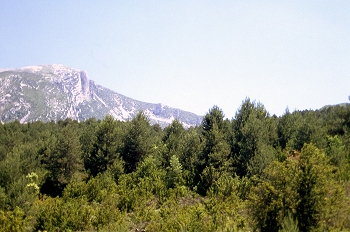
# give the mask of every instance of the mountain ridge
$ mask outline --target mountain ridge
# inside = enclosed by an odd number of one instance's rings
[[[141,109],[149,119],[151,123],[165,127],[175,119],[179,120],[186,128],[201,124],[202,117],[190,112],[170,107],[160,103],[156,104],[139,101],[123,95],[100,85],[96,82],[89,79],[88,74],[84,71],[57,64],[45,65],[29,66],[17,69],[0,69],[0,118],[1,122],[6,122],[18,120],[22,123],[39,120],[44,121],[56,121],[70,118],[74,120],[83,121],[94,116],[97,119],[101,119],[108,115],[112,115],[116,120],[126,121],[132,119]]]

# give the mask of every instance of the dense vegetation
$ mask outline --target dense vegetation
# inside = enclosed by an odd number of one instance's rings
[[[142,112],[129,122],[120,122],[107,115],[103,120],[90,119],[81,123],[68,119],[64,121],[44,123],[39,121],[20,125],[18,121],[0,125],[0,228],[4,231],[134,231],[259,231],[350,231],[350,105],[332,106],[315,111],[286,111],[281,117],[271,116],[262,104],[245,99],[232,120],[225,119],[222,109],[214,106],[204,117],[201,125],[195,128],[184,129],[180,122],[175,120],[163,130],[159,125],[152,125]]]

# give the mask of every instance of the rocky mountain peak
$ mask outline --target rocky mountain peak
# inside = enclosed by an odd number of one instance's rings
[[[75,69],[58,64],[46,65],[30,66],[18,69],[12,69],[0,71],[0,116],[2,122],[18,120],[22,123],[39,120],[45,121],[58,120],[63,120],[69,118],[80,121],[93,117],[100,119],[104,118],[108,114],[119,120],[125,121],[131,119],[141,110],[147,115],[152,123],[157,123],[164,127],[176,119],[182,122],[185,127],[195,126],[200,124],[202,117],[196,115],[192,113],[173,108],[162,104],[155,104],[138,101],[122,95],[100,85],[89,79],[88,74],[84,71]]]

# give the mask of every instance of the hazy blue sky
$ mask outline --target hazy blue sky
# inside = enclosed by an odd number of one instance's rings
[[[232,118],[245,97],[261,102],[271,114],[281,115],[288,106],[291,112],[296,109],[317,109],[325,105],[349,102],[350,88],[350,0],[284,1],[219,1],[79,1],[75,0],[63,1],[12,1],[1,0],[0,5],[0,68],[19,68],[25,66],[56,63],[87,71],[90,79],[119,93],[141,101],[164,104],[203,115],[214,105],[220,106],[228,118]]]

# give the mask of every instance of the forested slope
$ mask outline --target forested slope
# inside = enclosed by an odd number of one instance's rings
[[[233,120],[226,120],[221,109],[215,106],[205,115],[199,127],[186,129],[176,120],[164,129],[157,125],[150,125],[148,118],[140,111],[134,119],[127,122],[116,121],[109,115],[102,120],[90,119],[83,122],[74,121],[69,119],[57,122],[36,122],[21,124],[17,121],[0,125],[0,228],[4,231],[132,231],[138,230],[155,231],[350,231],[350,165],[350,105],[329,106],[319,110],[285,112],[281,117],[271,116],[262,104],[246,99],[237,111]]]

